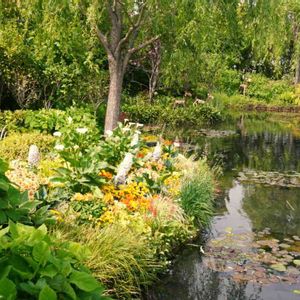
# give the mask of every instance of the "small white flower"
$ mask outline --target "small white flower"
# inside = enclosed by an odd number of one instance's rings
[[[137,123],[136,127],[137,125],[137,128],[142,128],[144,125],[145,124]]]
[[[57,137],[61,137],[62,133],[58,131],[57,131],[53,133],[53,136]]]
[[[64,150],[64,145],[58,144],[55,146],[55,150],[61,151]]]
[[[123,132],[127,132],[132,130],[128,127],[124,127],[122,130]]]
[[[72,123],[73,120],[72,117],[68,117],[67,119],[69,124]]]
[[[107,137],[111,137],[113,135],[113,131],[109,130],[107,130],[106,129],[105,134]]]
[[[125,117],[124,122],[125,124],[129,122],[129,119],[126,119]]]
[[[77,128],[76,131],[81,134],[85,134],[87,131],[88,133],[88,129],[84,127],[85,128]]]
[[[79,147],[80,146],[76,145],[73,147],[75,150],[79,149]]]

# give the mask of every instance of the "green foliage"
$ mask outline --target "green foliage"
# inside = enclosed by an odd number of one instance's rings
[[[165,123],[171,126],[194,125],[215,124],[223,120],[223,116],[221,112],[213,106],[208,104],[199,105],[195,106],[190,103],[183,107],[174,107],[174,104],[177,98],[167,98],[167,101],[161,100],[160,99],[154,104],[144,101],[137,100],[136,104],[127,104],[123,105],[123,110],[129,114],[131,120],[135,122],[140,122],[146,124],[161,124]]]
[[[104,98],[107,72],[104,68],[100,69],[103,64],[103,52],[98,49],[98,42],[94,35],[90,33],[90,28],[86,24],[87,20],[83,16],[81,8],[76,1],[50,2],[52,1],[27,0],[17,3],[13,1],[0,1],[0,43],[2,52],[1,67],[2,72],[1,76],[6,84],[7,91],[15,100],[21,108],[27,108],[33,105],[37,107],[54,105],[60,108],[68,106],[77,101],[86,102],[92,102],[97,97]]]
[[[86,127],[95,129],[97,124],[95,117],[89,110],[84,108],[79,108],[71,107],[64,111],[63,110],[49,109],[44,109],[32,111],[33,110],[27,110],[5,111],[0,113],[0,122],[1,126],[5,128],[9,133],[14,132],[29,132],[34,131],[52,134],[55,130],[59,130],[67,125],[71,122],[79,127]]]
[[[199,161],[197,166],[194,170],[190,169],[189,172],[184,179],[182,187],[180,193],[180,202],[185,212],[190,216],[194,218],[197,222],[203,226],[208,224],[213,211],[212,201],[214,193],[213,188],[213,181],[212,174],[207,166],[204,161]]]
[[[54,136],[38,133],[13,133],[0,141],[0,156],[4,159],[9,161],[14,159],[27,160],[28,154],[29,149],[30,145],[34,144],[38,147],[40,152],[42,156],[46,156],[53,148],[55,140]]]
[[[106,299],[102,296],[103,288],[92,276],[82,264],[88,253],[78,244],[70,242],[58,242],[47,233],[47,229],[45,225],[36,228],[18,223],[10,222],[8,227],[0,231],[0,253],[1,259],[0,296],[6,299],[34,299],[45,300],[65,298],[72,299]]]
[[[52,178],[52,182],[59,182],[63,184],[65,189],[69,191],[83,193],[98,190],[100,186],[107,182],[104,178],[98,175],[101,170],[108,169],[114,173],[116,172],[116,168],[123,159],[125,155],[128,151],[134,151],[135,147],[130,145],[134,134],[137,131],[129,125],[123,126],[120,122],[116,129],[108,136],[100,140],[100,136],[97,131],[83,127],[78,128],[71,122],[69,126],[62,129],[59,135],[56,147],[60,156],[67,164],[63,167],[57,169],[58,176]]]
[[[217,83],[216,84],[216,89],[225,93],[229,95],[232,95],[238,93],[241,82],[241,75],[239,71],[235,70],[226,69],[221,73]]]
[[[63,240],[68,239],[77,241],[88,246],[92,254],[87,262],[87,266],[91,269],[95,277],[112,288],[112,293],[115,294],[117,299],[131,299],[140,294],[141,286],[147,286],[155,279],[155,275],[158,270],[162,270],[163,266],[154,256],[155,252],[149,243],[146,236],[127,226],[122,226],[118,224],[109,226],[99,231],[95,231],[94,228],[83,226],[68,226],[63,224],[56,229],[55,234],[61,237]]]
[[[50,220],[47,213],[47,206],[38,207],[43,203],[41,201],[33,200],[29,200],[27,192],[21,193],[9,180],[4,173],[8,170],[8,165],[0,158],[0,225],[7,225],[9,220],[16,222],[21,222],[25,224],[42,224],[42,223]]]
[[[249,97],[258,99],[267,103],[273,102],[271,101],[274,100],[280,99],[281,95],[286,93],[289,92],[293,92],[293,89],[291,85],[284,81],[274,81],[269,79],[262,75],[258,74],[253,74],[248,78],[252,79],[246,92]]]

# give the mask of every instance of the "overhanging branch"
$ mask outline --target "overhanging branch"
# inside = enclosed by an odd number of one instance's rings
[[[132,54],[148,46],[149,45],[150,45],[156,41],[161,37],[159,35],[155,37],[146,41],[138,46],[130,49],[127,51],[131,54]]]

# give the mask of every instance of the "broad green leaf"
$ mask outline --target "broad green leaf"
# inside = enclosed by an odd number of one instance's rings
[[[16,298],[17,292],[15,284],[10,280],[7,278],[5,278],[0,281],[0,299],[11,300],[17,299]]]
[[[70,277],[70,283],[72,283],[74,284],[80,289],[87,292],[90,292],[96,289],[100,286],[97,280],[91,275],[85,272],[73,271]]]
[[[51,265],[47,265],[44,269],[43,268],[40,272],[41,275],[43,276],[52,278],[57,275],[58,272],[56,267],[52,264],[49,264]]]
[[[57,300],[57,297],[56,292],[47,285],[40,291],[39,296],[39,298],[37,299],[42,300]]]
[[[7,277],[12,267],[11,265],[0,265],[0,280],[2,280]]]
[[[38,243],[33,247],[32,255],[35,260],[40,263],[45,261],[49,259],[48,258],[51,252],[50,253],[50,248],[48,244],[44,241],[42,241]]]

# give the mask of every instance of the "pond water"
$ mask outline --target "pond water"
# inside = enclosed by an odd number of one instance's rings
[[[216,201],[216,212],[210,228],[199,241],[187,247],[178,257],[169,273],[154,287],[148,293],[147,300],[184,300],[197,299],[201,300],[230,299],[252,300],[257,299],[272,300],[283,299],[287,300],[300,299],[300,188],[296,187],[300,178],[300,137],[297,116],[289,120],[267,115],[252,116],[252,115],[238,117],[234,122],[222,128],[222,134],[218,135],[215,131],[208,133],[205,138],[196,131],[177,133],[183,141],[188,141],[200,155],[205,154],[213,162],[223,166],[224,173],[220,178],[219,192]],[[246,177],[249,172],[253,175]]]

